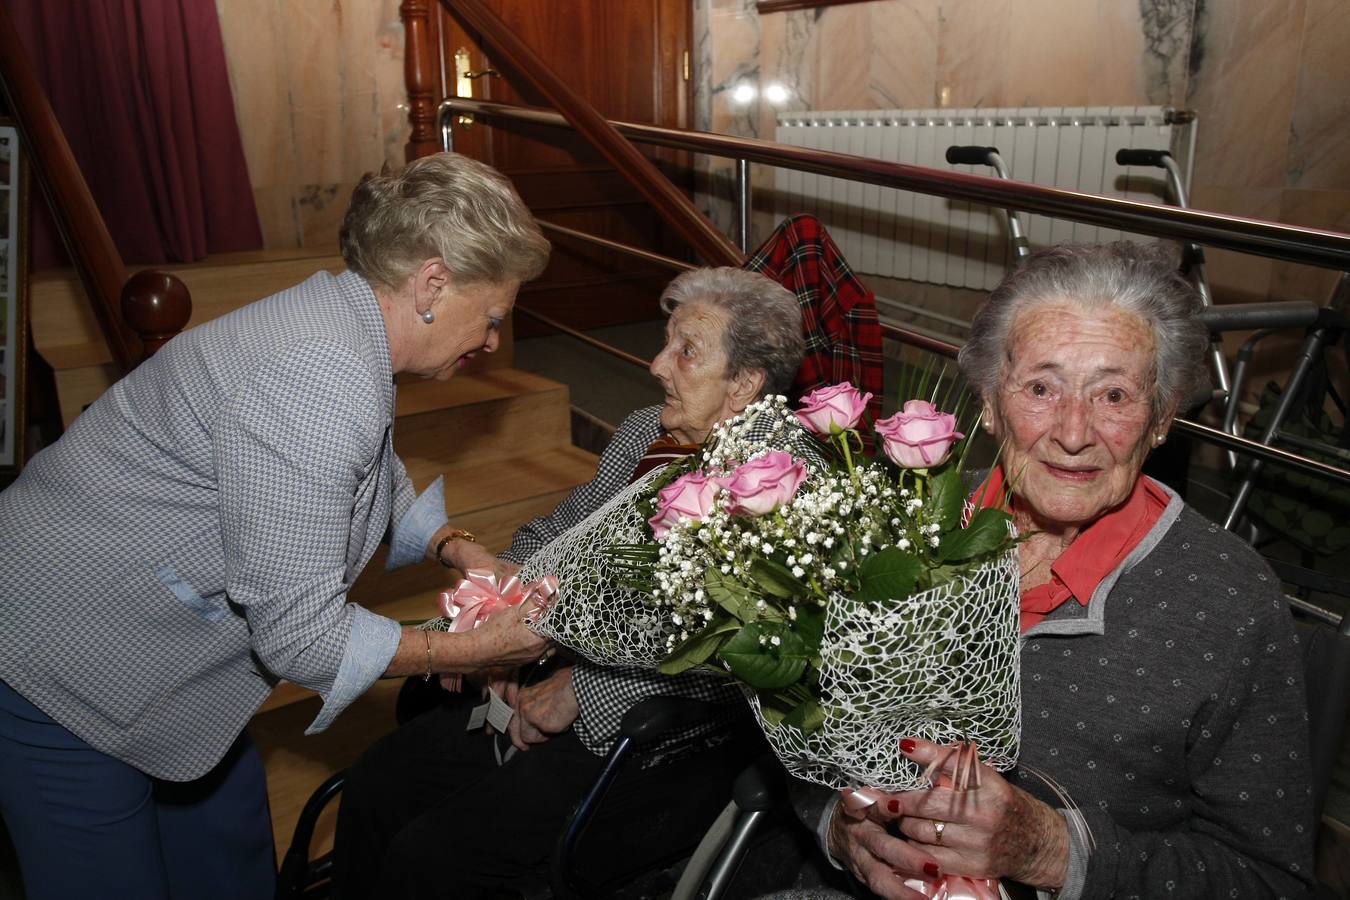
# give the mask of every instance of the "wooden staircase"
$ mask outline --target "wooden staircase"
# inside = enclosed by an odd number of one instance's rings
[[[494,554],[506,548],[516,527],[533,517],[550,511],[574,487],[594,475],[596,457],[571,445],[568,387],[514,368],[509,332],[497,353],[482,356],[448,382],[398,381],[394,444],[419,492],[444,473],[447,512],[454,525],[471,531]],[[394,727],[393,701],[403,679],[381,681],[343,713],[325,733],[305,738],[303,731],[319,712],[319,697],[286,682],[278,686],[249,726],[266,762],[277,854],[284,853],[303,802],[326,777],[350,764],[371,742]],[[34,347],[54,369],[66,424],[111,384],[114,369],[75,275],[58,272],[37,276],[32,287]],[[342,270],[341,259],[301,252],[240,254],[172,270],[193,292],[193,326],[292,285],[320,269]],[[457,579],[457,574],[431,561],[386,573],[381,549],[353,587],[351,599],[399,621],[437,616],[437,595]],[[331,841],[331,810],[315,839],[321,850]]]

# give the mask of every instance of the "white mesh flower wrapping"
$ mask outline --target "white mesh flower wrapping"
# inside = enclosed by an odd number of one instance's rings
[[[668,653],[667,638],[672,629],[668,616],[658,615],[646,597],[615,582],[615,565],[607,553],[612,546],[640,544],[651,541],[643,518],[636,508],[636,501],[649,491],[649,485],[663,472],[659,468],[637,480],[575,526],[548,543],[525,562],[517,576],[525,583],[550,574],[558,579],[559,593],[531,626],[533,630],[570,648],[598,664],[654,668]]]
[[[901,755],[897,744],[902,737],[917,737],[944,744],[963,739],[975,741],[983,761],[1002,771],[1015,765],[1020,743],[1021,711],[1019,648],[1020,587],[1016,549],[1012,548],[1002,556],[949,582],[892,604],[867,603],[835,595],[828,604],[822,650],[820,701],[825,713],[824,725],[809,734],[765,722],[753,690],[745,690],[773,749],[793,776],[834,788],[868,786],[892,792],[923,787],[921,768]]]

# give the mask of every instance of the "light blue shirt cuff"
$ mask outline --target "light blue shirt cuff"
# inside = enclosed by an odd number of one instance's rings
[[[440,476],[433,481],[417,498],[394,528],[385,569],[390,570],[421,561],[425,558],[430,540],[436,531],[448,523],[444,497],[444,476]]]
[[[347,646],[332,686],[324,697],[324,702],[317,717],[305,731],[306,736],[325,730],[341,712],[383,675],[398,648],[401,638],[401,626],[393,620],[376,614],[355,605],[350,605],[352,616]]]
[[[1079,811],[1061,808],[1057,810],[1066,822],[1069,838],[1069,853],[1064,883],[1058,891],[1037,890],[1038,900],[1079,900],[1084,891],[1089,853],[1087,822]]]

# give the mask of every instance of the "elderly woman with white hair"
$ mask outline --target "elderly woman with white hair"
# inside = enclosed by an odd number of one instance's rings
[[[392,533],[391,563],[436,556],[462,566],[478,558],[465,533],[451,529],[436,501],[420,503],[391,442],[396,374],[447,380],[476,353],[492,352],[521,282],[538,276],[550,247],[509,183],[486,165],[448,153],[419,160],[398,174],[367,178],[356,189],[340,235],[347,271],[327,273],[181,334],[103,395],[0,496],[0,738],[0,811],[15,842],[28,897],[271,897],[276,876],[262,764],[243,727],[280,679],[318,691],[324,702],[309,732],[320,731],[378,678],[437,672],[474,672],[538,658],[545,645],[511,615],[464,635],[420,633],[348,602],[347,592],[386,535]]]
[[[978,496],[994,503],[1006,489],[1020,534],[1023,722],[1020,766],[1008,779],[985,766],[977,785],[963,792],[951,788],[951,754],[922,740],[904,739],[896,750],[924,766],[943,758],[933,788],[883,796],[862,817],[849,816],[832,791],[800,790],[798,808],[832,858],[877,896],[919,899],[914,883],[951,875],[1009,879],[1060,897],[1296,897],[1311,886],[1313,825],[1301,656],[1279,583],[1252,548],[1192,510],[1174,492],[1140,473],[1147,454],[1165,440],[1173,418],[1204,376],[1200,361],[1208,336],[1196,317],[1200,299],[1161,249],[1121,243],[1101,246],[1061,246],[1041,252],[1007,277],[977,314],[959,365],[983,404],[983,424],[1003,446],[1001,459]],[[1054,795],[1033,772],[1057,782],[1063,793]]]
[[[758,745],[726,746],[731,723],[748,719],[741,694],[722,679],[696,674],[669,677],[645,670],[603,667],[577,659],[542,678],[507,690],[516,710],[507,736],[465,730],[477,698],[451,697],[372,746],[350,770],[343,791],[335,840],[333,886],[334,897],[406,896],[470,899],[544,880],[549,855],[571,810],[598,776],[626,709],[649,695],[677,695],[712,701],[716,711],[680,750],[702,758],[698,779],[674,779],[659,762],[664,747],[650,748],[655,764],[630,767],[611,791],[640,808],[621,848],[607,848],[606,859],[584,873],[593,883],[622,876],[695,842],[723,805],[731,781]],[[764,276],[734,268],[694,269],[675,278],[662,294],[662,309],[669,314],[665,345],[650,367],[665,392],[664,404],[636,410],[624,420],[601,457],[594,480],[574,490],[551,514],[520,527],[503,557],[512,569],[645,473],[696,449],[716,425],[765,395],[788,392],[805,353],[801,311],[793,293]],[[819,460],[810,437],[795,424],[794,454]]]

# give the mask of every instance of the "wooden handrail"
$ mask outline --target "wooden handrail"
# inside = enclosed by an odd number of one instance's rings
[[[51,211],[64,247],[76,268],[118,372],[128,372],[181,330],[190,317],[191,303],[187,288],[176,276],[148,269],[127,280],[126,268],[79,167],[4,4],[0,3],[0,90],[16,123],[24,152]]]
[[[696,209],[692,202],[639,151],[610,125],[600,113],[556,75],[542,58],[531,49],[480,0],[441,0],[445,7],[470,29],[477,32],[505,62],[525,76],[567,120],[579,134],[600,152],[609,162],[695,250],[710,265],[740,265],[745,258],[738,248]],[[406,63],[407,72],[420,71],[430,63],[410,61]],[[416,0],[404,0],[403,9],[417,6]],[[411,53],[411,34],[408,44]]]
[[[0,89],[16,122],[27,156],[54,217],[67,252],[74,263],[115,362],[122,372],[131,369],[140,358],[139,342],[122,321],[118,312],[120,291],[125,279],[125,268],[64,135],[4,4],[0,4]]]

